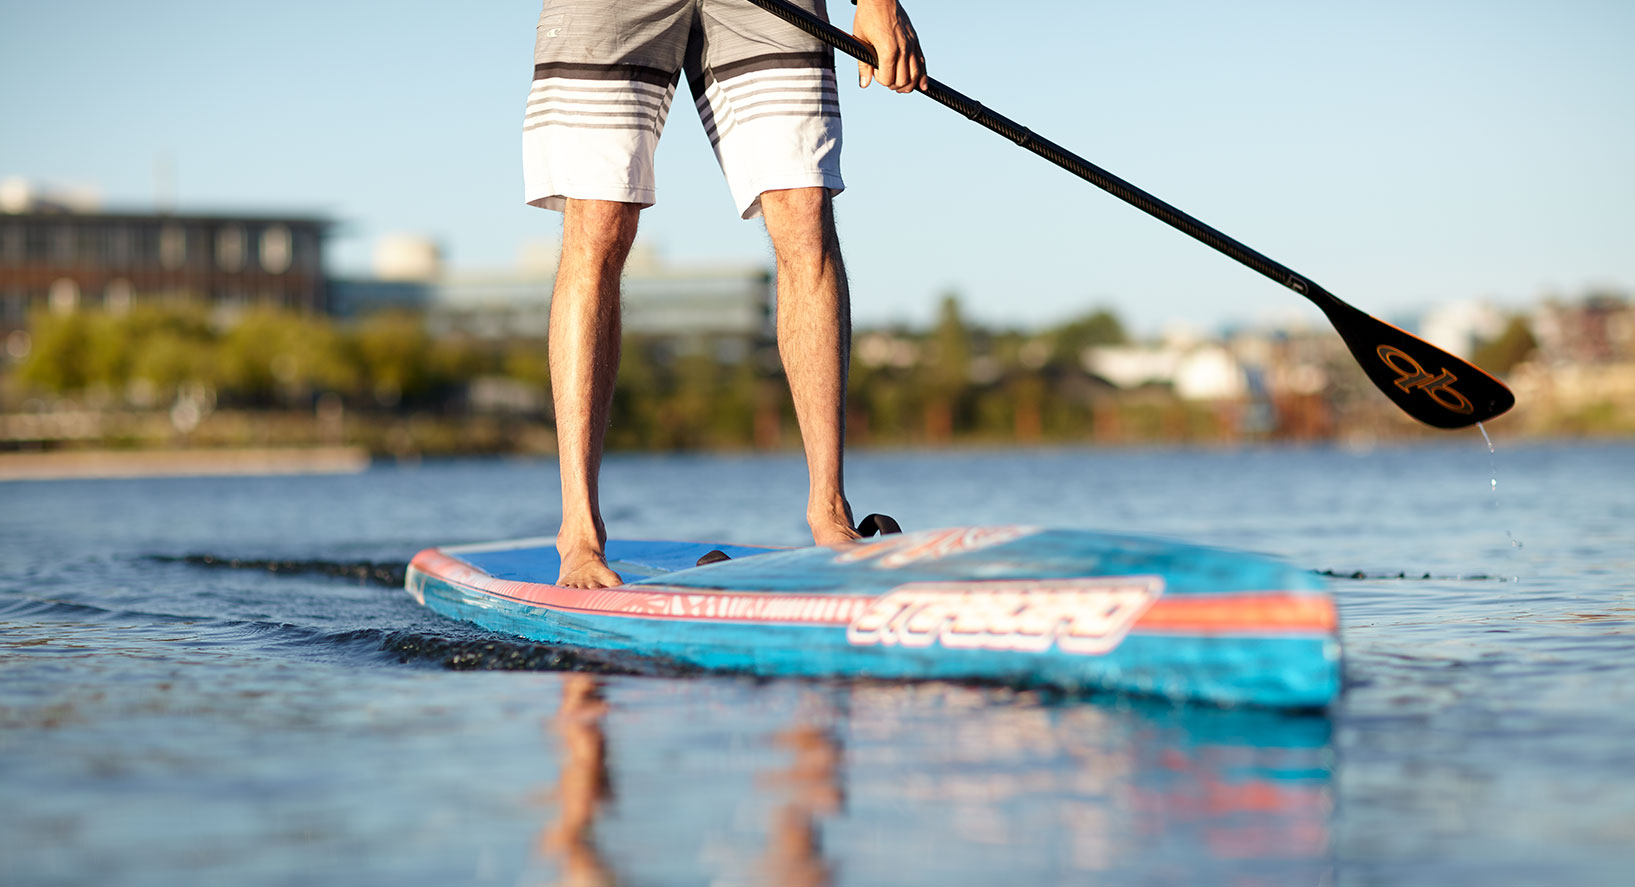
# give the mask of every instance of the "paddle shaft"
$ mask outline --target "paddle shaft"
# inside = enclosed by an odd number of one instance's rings
[[[1233,259],[1309,299],[1333,319],[1336,311],[1356,310],[1296,272],[1068,150],[929,76],[927,87],[922,91],[929,97]],[[781,0],[747,0],[827,44],[875,67],[877,59],[871,46],[809,12]]]
[[[1402,410],[1421,422],[1444,429],[1460,428],[1503,413],[1514,404],[1514,396],[1501,382],[1468,362],[1352,306],[1292,270],[1000,114],[929,77],[924,94],[1105,191],[1307,298],[1321,309],[1372,383]],[[807,11],[782,0],[748,0],[832,47],[877,67],[874,48]]]

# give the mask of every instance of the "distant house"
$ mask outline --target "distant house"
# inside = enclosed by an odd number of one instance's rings
[[[85,305],[119,311],[144,301],[197,302],[228,311],[265,304],[313,313],[328,311],[328,296],[323,267],[323,238],[330,223],[318,218],[268,215],[141,213],[71,211],[41,206],[0,213],[0,336],[25,327],[30,311],[47,307],[62,311]]]

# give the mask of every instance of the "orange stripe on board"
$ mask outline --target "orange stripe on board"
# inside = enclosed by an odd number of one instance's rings
[[[760,623],[774,622],[798,624],[846,626],[869,605],[872,597],[811,594],[726,592],[658,586],[633,586],[593,589],[566,588],[548,584],[500,579],[454,557],[433,549],[419,553],[410,564],[422,573],[489,594],[539,606],[608,616]]]
[[[1198,634],[1235,633],[1333,632],[1338,624],[1337,616],[1332,600],[1323,595],[1293,595],[1285,593],[1262,592],[1193,597],[1177,595],[1159,598],[1136,622],[1131,631]]]

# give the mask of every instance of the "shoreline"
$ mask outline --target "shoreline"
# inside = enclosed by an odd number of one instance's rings
[[[368,450],[360,446],[323,446],[313,447],[213,448],[146,450],[82,450],[0,453],[0,482],[42,480],[171,477],[258,476],[333,474],[354,474],[366,470],[372,462]]]

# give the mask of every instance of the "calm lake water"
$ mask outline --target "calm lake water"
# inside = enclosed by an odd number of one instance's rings
[[[420,547],[553,533],[557,490],[553,463],[484,460],[383,468],[343,477],[67,481],[0,484],[0,883],[23,884],[1253,884],[1629,884],[1635,862],[1635,444],[1516,445],[1496,434],[1496,455],[1474,430],[1424,445],[1373,449],[1073,450],[853,454],[848,484],[859,511],[887,511],[909,528],[1011,522],[1134,531],[1271,553],[1333,574],[1346,647],[1346,694],[1327,714],[1294,716],[1112,699],[1071,699],[945,684],[847,683],[664,675],[633,661],[604,661],[490,635],[428,614],[392,582]],[[604,478],[608,522],[616,535],[800,544],[804,473],[794,457],[613,457]]]

